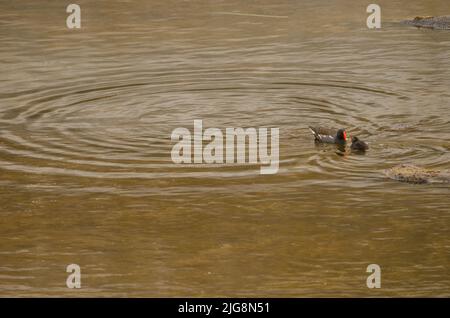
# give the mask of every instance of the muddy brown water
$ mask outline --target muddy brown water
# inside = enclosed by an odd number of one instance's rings
[[[127,1],[78,1],[82,11],[82,30],[67,30],[65,5],[58,1],[32,1],[0,2],[0,296],[450,296],[450,188],[443,184],[419,185],[403,184],[387,178],[382,170],[404,162],[434,169],[450,169],[450,32],[420,29],[395,23],[414,16],[450,14],[448,0],[422,1],[377,1],[382,9],[382,30],[368,30],[365,24],[367,3],[350,1]],[[280,131],[280,169],[276,175],[260,175],[258,166],[181,166],[171,163],[171,131],[179,126],[193,130],[193,119],[202,119],[204,127],[278,127]],[[315,147],[307,125],[342,127],[371,144],[366,155],[338,154],[334,147]],[[66,265],[73,263],[81,265],[82,289],[70,291],[66,286]],[[366,288],[367,264],[380,264],[382,271],[382,289],[373,290]]]

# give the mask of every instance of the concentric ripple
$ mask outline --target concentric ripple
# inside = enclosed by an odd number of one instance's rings
[[[114,82],[100,82],[89,85],[77,82],[61,87],[46,87],[3,98],[12,106],[2,111],[3,128],[0,133],[2,160],[2,169],[27,173],[103,179],[153,179],[194,178],[253,178],[260,172],[256,165],[177,165],[171,162],[170,152],[173,145],[170,139],[171,131],[179,126],[193,130],[193,119],[203,119],[205,127],[224,129],[228,127],[280,127],[280,176],[311,173],[310,177],[300,176],[309,184],[308,178],[318,179],[343,178],[369,180],[379,177],[379,169],[387,161],[392,163],[408,159],[432,166],[438,166],[448,162],[448,144],[433,143],[433,127],[437,130],[444,128],[446,123],[438,116],[430,114],[412,123],[405,114],[394,115],[386,105],[395,104],[404,99],[404,95],[377,86],[366,86],[346,80],[320,80],[319,76],[309,81],[299,81],[287,70],[224,69],[220,70],[189,71],[169,73],[139,73],[139,78],[127,79],[131,73]],[[348,151],[341,153],[333,146],[314,146],[307,125],[320,125],[346,128],[351,135],[359,135],[371,144],[371,151],[364,157],[351,155]],[[403,131],[407,132],[406,138],[390,141],[390,136]],[[385,124],[396,118],[409,124]],[[411,140],[422,140],[423,144],[410,144]],[[426,126],[431,136],[423,135]],[[284,182],[281,176],[277,182]]]

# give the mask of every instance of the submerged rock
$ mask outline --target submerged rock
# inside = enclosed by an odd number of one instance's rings
[[[384,171],[389,178],[403,182],[418,184],[433,183],[450,183],[450,171],[431,170],[410,164],[402,164],[393,167]]]
[[[445,30],[450,30],[450,16],[443,16],[431,17],[433,16],[426,17],[422,17],[418,16],[411,20],[406,20],[401,22],[404,24],[413,25],[413,26],[420,27]]]

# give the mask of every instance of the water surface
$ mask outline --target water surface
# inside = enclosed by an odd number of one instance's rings
[[[363,1],[218,1],[77,1],[82,10],[82,30],[67,30],[65,5],[59,1],[34,1],[0,2],[0,296],[450,296],[450,193],[448,184],[410,185],[387,179],[382,170],[404,162],[436,169],[450,169],[450,32],[427,30],[401,25],[396,22],[419,15],[449,15],[449,0],[417,1],[380,1],[383,21],[382,30],[368,30],[365,24],[367,3]],[[203,119],[203,127],[278,127],[280,131],[280,169],[276,175],[259,175],[259,166],[183,166],[172,164],[170,132],[179,126],[193,130],[193,119]],[[307,125],[343,127],[371,144],[367,155],[339,154],[334,147],[315,147]],[[382,289],[370,291],[366,286],[366,267],[373,262],[382,267]],[[67,290],[65,267],[74,262],[82,268],[82,289]]]

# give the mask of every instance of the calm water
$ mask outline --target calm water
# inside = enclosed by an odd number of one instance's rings
[[[450,296],[450,187],[444,184],[410,185],[387,179],[382,170],[400,163],[410,163],[436,169],[450,169],[450,32],[426,30],[399,25],[397,21],[419,15],[450,15],[449,0],[417,1],[380,1],[383,23],[381,31],[368,30],[365,25],[367,1],[236,1],[77,1],[82,11],[82,30],[67,30],[64,2],[0,1],[0,296],[446,296]],[[258,166],[179,166],[172,163],[170,132],[179,126],[193,130],[193,119],[203,119],[203,127],[280,127],[280,169],[277,175],[260,175]],[[366,155],[339,155],[334,147],[315,147],[307,125],[342,126],[370,143],[371,149]],[[370,291],[366,286],[366,267],[373,262],[382,267],[382,289]],[[66,288],[66,265],[73,263],[81,265],[82,287],[79,291]]]

